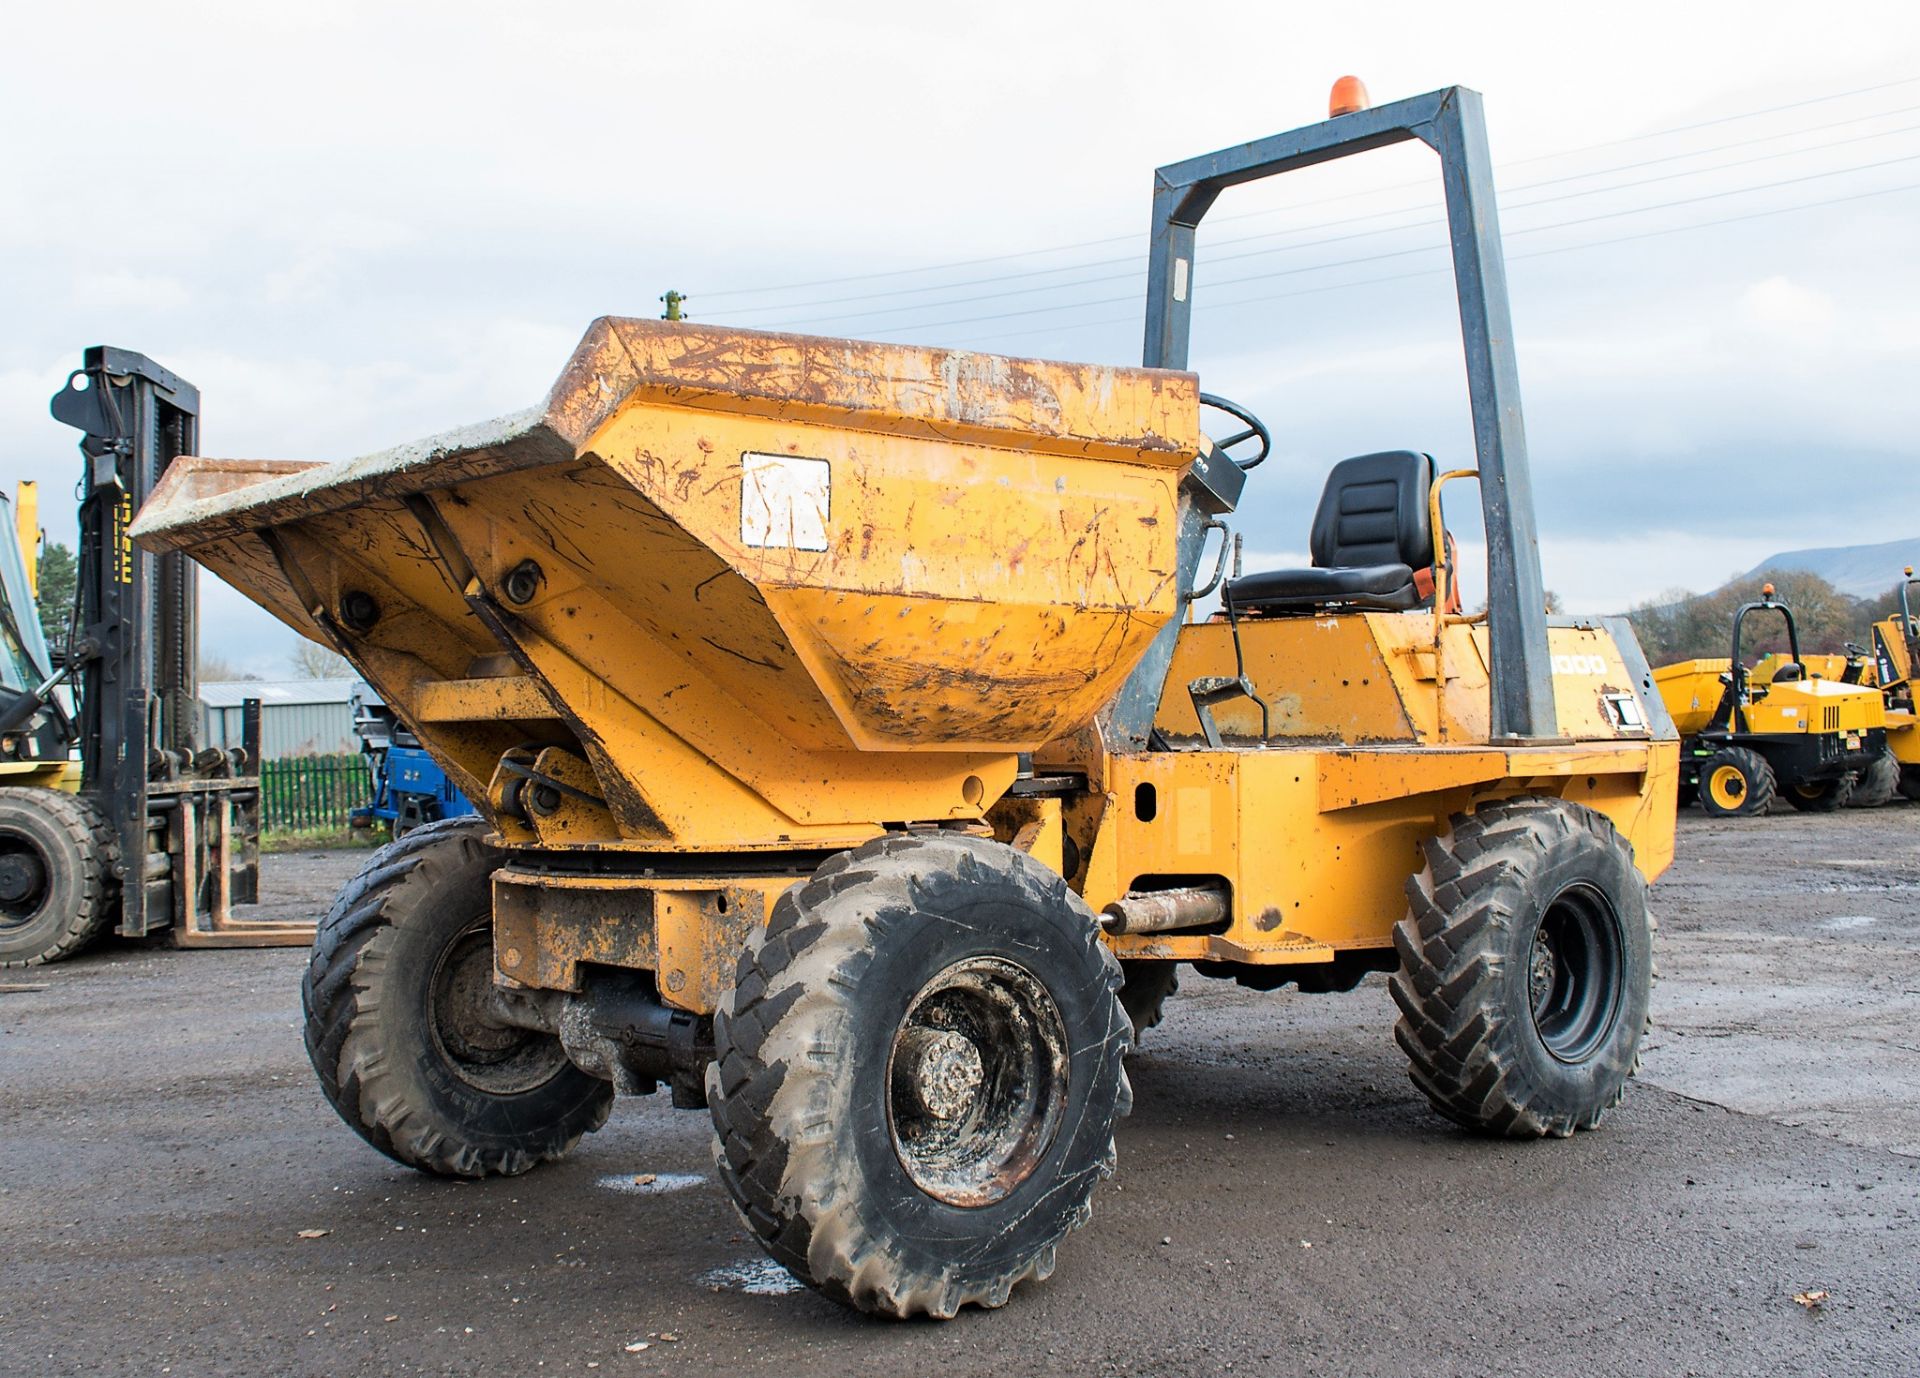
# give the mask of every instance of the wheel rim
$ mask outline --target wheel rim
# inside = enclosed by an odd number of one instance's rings
[[[1816,783],[1797,783],[1791,787],[1796,796],[1805,800],[1816,801],[1825,797],[1833,791],[1835,782],[1818,782]]]
[[[1548,1052],[1559,1061],[1572,1064],[1585,1061],[1608,1039],[1619,1017],[1624,983],[1624,953],[1618,919],[1609,901],[1593,886],[1579,884],[1567,887],[1547,906],[1535,935],[1528,972],[1530,1002],[1535,1029]]]
[[[1034,1173],[1052,1145],[1065,1110],[1070,1071],[1064,1022],[1046,987],[1024,967],[997,957],[974,957],[949,966],[917,993],[896,1031],[887,1066],[888,1120],[894,1151],[910,1178],[926,1194],[954,1206],[979,1208],[1004,1198]]]
[[[460,1078],[477,1089],[492,1095],[511,1095],[534,1090],[548,1082],[568,1064],[559,1040],[548,1034],[502,1024],[495,1015],[491,924],[483,920],[463,931],[442,953],[430,985],[428,1021],[437,1049]]]
[[[50,878],[44,855],[30,839],[13,833],[0,834],[0,929],[21,927],[34,919],[45,905],[50,887]]]
[[[1747,792],[1747,782],[1739,767],[1723,763],[1709,772],[1708,793],[1717,805],[1724,808],[1737,808],[1745,799]]]

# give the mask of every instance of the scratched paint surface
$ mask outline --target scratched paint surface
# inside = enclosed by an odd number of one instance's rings
[[[481,794],[504,745],[552,730],[504,709],[547,705],[593,763],[622,838],[755,845],[836,836],[879,819],[977,817],[1012,777],[1014,757],[1087,722],[1175,612],[1174,510],[1179,481],[1200,440],[1193,376],[639,321],[594,324],[542,408],[336,466],[191,460],[177,466],[141,516],[137,536],[153,547],[185,549],[298,630],[333,638]],[[379,621],[353,629],[341,611],[355,589],[376,594]],[[789,456],[806,481],[769,485],[748,473],[748,456],[761,471]],[[506,672],[531,677],[540,693],[489,691],[479,681]],[[507,574],[529,562],[536,572],[529,598],[507,599]],[[743,515],[743,500],[788,506]]]

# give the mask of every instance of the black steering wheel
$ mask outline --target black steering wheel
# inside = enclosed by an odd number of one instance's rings
[[[1199,396],[1199,403],[1204,407],[1220,411],[1243,423],[1246,427],[1225,439],[1212,442],[1224,454],[1233,447],[1249,440],[1258,439],[1258,448],[1251,458],[1243,459],[1227,456],[1241,471],[1248,471],[1258,466],[1268,457],[1272,449],[1272,438],[1267,426],[1245,407],[1220,396],[1202,392]]]

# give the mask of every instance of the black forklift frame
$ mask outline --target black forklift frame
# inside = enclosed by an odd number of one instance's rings
[[[1480,94],[1457,86],[1329,119],[1325,122],[1162,167],[1155,174],[1143,361],[1147,367],[1187,368],[1195,280],[1196,229],[1221,192],[1229,187],[1411,140],[1425,143],[1438,154],[1444,189],[1474,431],[1487,549],[1492,738],[1495,742],[1558,740],[1543,583],[1500,231]],[[1194,465],[1181,496],[1177,551],[1182,591],[1193,588],[1209,519],[1236,508],[1246,475],[1219,451],[1209,451]],[[1146,740],[1171,661],[1181,617],[1164,629],[1109,711],[1108,727],[1137,744]]]
[[[245,945],[305,941],[311,926],[235,920],[230,907],[258,900],[261,717],[258,699],[245,702],[241,753],[202,747],[198,737],[198,572],[182,553],[155,555],[135,547],[127,535],[135,514],[174,460],[197,450],[200,400],[197,388],[139,353],[94,345],[49,404],[54,418],[81,431],[85,461],[79,527],[79,588],[67,659],[78,693],[77,740],[82,766],[81,791],[108,817],[117,845],[114,870],[119,883],[118,933],[134,938],[170,928],[179,945]]]

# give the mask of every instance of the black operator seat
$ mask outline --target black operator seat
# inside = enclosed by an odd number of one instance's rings
[[[1312,527],[1310,546],[1314,568],[1251,573],[1227,582],[1223,596],[1233,613],[1309,613],[1325,607],[1395,611],[1419,608],[1430,596],[1433,546],[1428,502],[1436,471],[1432,457],[1409,451],[1391,451],[1350,458],[1336,465],[1329,476]]]

